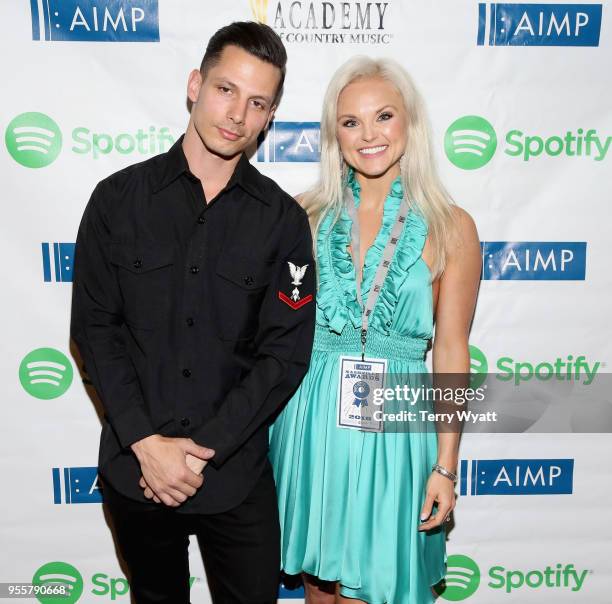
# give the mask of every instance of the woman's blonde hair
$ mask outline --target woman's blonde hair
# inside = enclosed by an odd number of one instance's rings
[[[430,242],[434,255],[432,271],[434,278],[443,272],[446,263],[447,245],[453,232],[453,202],[441,183],[436,170],[431,147],[428,121],[423,101],[411,78],[398,63],[390,59],[374,59],[364,56],[357,56],[344,63],[333,76],[325,94],[321,122],[321,151],[319,180],[314,187],[300,196],[300,202],[308,211],[313,229],[317,233],[323,219],[330,213],[336,218],[340,215],[343,203],[343,188],[346,182],[348,167],[342,156],[336,135],[338,98],[343,89],[352,82],[360,78],[380,77],[386,79],[395,86],[403,98],[407,115],[407,148],[400,161],[401,180],[404,192],[413,209],[422,215],[428,224]]]

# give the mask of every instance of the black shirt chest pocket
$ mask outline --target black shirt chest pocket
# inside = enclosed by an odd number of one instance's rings
[[[265,261],[261,259],[229,255],[220,255],[215,267],[214,304],[214,320],[217,332],[221,339],[233,341],[251,339],[256,334],[259,324],[259,316],[266,292],[274,272],[274,263]]]
[[[111,244],[111,263],[116,266],[118,281],[124,304],[124,317],[127,324],[135,327],[152,329],[169,320],[170,305],[173,288],[173,277],[172,266],[174,262],[174,255],[171,246],[149,247],[145,248],[122,244]]]

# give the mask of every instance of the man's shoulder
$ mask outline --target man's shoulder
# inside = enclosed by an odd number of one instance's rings
[[[159,177],[159,171],[162,167],[163,158],[165,154],[161,154],[137,163],[125,167],[111,174],[100,181],[96,186],[96,190],[109,194],[113,197],[121,198],[135,189],[133,188],[153,187]]]
[[[297,201],[279,185],[276,181],[260,172],[253,164],[249,162],[250,170],[251,171],[250,178],[254,185],[257,193],[269,204],[284,212],[294,216],[297,214],[307,215],[305,211]]]

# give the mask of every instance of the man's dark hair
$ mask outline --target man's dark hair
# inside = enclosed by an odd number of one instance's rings
[[[231,45],[238,47],[260,59],[279,68],[281,76],[274,100],[276,104],[282,93],[286,70],[287,55],[283,44],[277,33],[268,25],[250,21],[234,22],[218,30],[209,40],[199,71],[205,76],[207,70],[214,66],[218,62],[225,47]]]

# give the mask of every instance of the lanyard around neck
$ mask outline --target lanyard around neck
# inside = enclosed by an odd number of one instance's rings
[[[361,336],[362,352],[362,360],[365,360],[365,353],[370,316],[375,306],[386,278],[405,222],[409,212],[409,206],[406,199],[402,198],[396,219],[391,230],[390,238],[384,250],[367,297],[365,305],[362,305],[361,286],[361,279],[356,278],[357,296],[359,305],[362,309]],[[352,221],[351,234],[351,253],[357,277],[357,268],[360,264],[360,239],[359,218],[352,189],[349,185],[345,190],[345,205]]]

